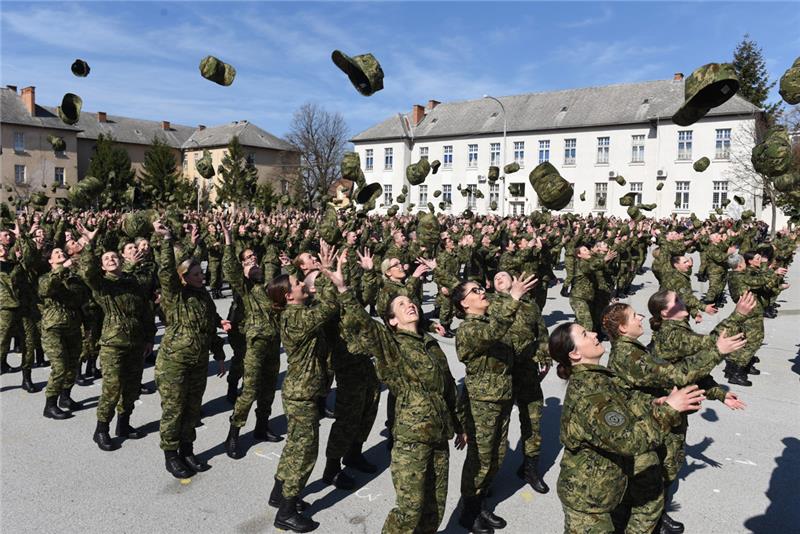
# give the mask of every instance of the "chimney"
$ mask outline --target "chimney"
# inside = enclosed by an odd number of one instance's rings
[[[674,74],[673,81],[682,81],[684,77],[684,74],[681,72],[677,72],[675,73]]]
[[[15,95],[17,91],[17,86],[15,85],[7,85],[7,89],[14,91]]]
[[[199,125],[198,125],[197,129],[201,131],[207,128],[206,127],[206,126],[201,124]]]
[[[107,116],[106,112],[99,111],[97,114],[98,121],[102,123],[106,123],[107,121]]]
[[[169,121],[162,121],[161,124],[162,130],[168,131],[171,129]]]
[[[35,115],[35,86],[30,86],[22,89],[21,96],[25,107],[31,116]]]
[[[426,108],[428,110],[432,110],[441,102],[432,99],[428,101]]]
[[[423,120],[425,113],[425,108],[421,105],[415,104],[412,108],[412,119],[411,121],[414,126],[416,126]]]

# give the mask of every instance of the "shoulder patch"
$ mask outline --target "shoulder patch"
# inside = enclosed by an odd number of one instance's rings
[[[618,427],[623,426],[626,422],[626,417],[621,413],[614,410],[610,410],[605,413],[603,417],[606,424],[612,427]]]

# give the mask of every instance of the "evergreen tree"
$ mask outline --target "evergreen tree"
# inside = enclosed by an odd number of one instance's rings
[[[762,50],[755,41],[750,38],[749,34],[745,34],[742,40],[734,50],[732,63],[740,82],[740,87],[738,94],[753,104],[764,110],[769,124],[773,124],[780,115],[781,109],[781,103],[768,104],[769,92],[775,85],[775,81],[770,82]]]
[[[278,199],[274,193],[273,186],[269,183],[263,183],[265,184],[260,184],[256,187],[256,191],[252,202],[252,206],[268,214],[272,210]]]
[[[177,164],[173,149],[162,140],[155,137],[145,154],[144,164],[140,176],[140,181],[144,205],[158,209],[162,209],[169,205],[179,203],[182,199],[178,196],[184,192],[181,185],[189,184],[186,180],[182,179],[177,171]]]
[[[134,185],[135,173],[131,168],[131,161],[126,151],[122,148],[114,144],[113,138],[100,134],[97,140],[96,148],[90,160],[88,175],[93,176],[100,180],[104,187],[98,199],[98,207],[106,209],[115,209],[128,207],[127,193],[129,188]]]
[[[227,152],[217,170],[219,182],[216,186],[217,196],[216,203],[221,204],[230,204],[236,206],[249,206],[254,198],[257,189],[258,173],[254,165],[248,161],[237,136],[233,136],[227,148]]]

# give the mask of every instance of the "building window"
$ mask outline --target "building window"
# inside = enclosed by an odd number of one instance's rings
[[[562,207],[562,211],[566,211],[571,210],[574,208],[574,202],[575,194],[573,194],[568,203],[563,209]],[[570,186],[573,190],[574,192],[574,183],[570,181]]]
[[[575,165],[576,161],[576,138],[571,138],[569,139],[565,139],[564,165]]]
[[[490,165],[495,166],[500,166],[500,143],[490,143],[490,161],[491,161]]]
[[[525,214],[525,206],[524,202],[510,202],[509,205],[511,212],[511,216],[519,216]]]
[[[423,206],[427,204],[428,200],[428,186],[426,185],[420,185],[419,188],[419,200],[418,205],[422,207]]]
[[[550,140],[539,140],[539,162],[540,164],[546,161],[549,161],[550,155]]]
[[[499,184],[494,183],[489,185],[489,203],[496,202],[499,207],[499,203],[500,205],[499,196]]]
[[[365,154],[365,170],[369,171],[373,170],[374,164],[374,149],[366,149]]]
[[[715,159],[729,159],[730,155],[731,133],[731,129],[716,129],[716,148]]]
[[[476,192],[478,188],[476,184],[471,184],[466,186],[469,193],[467,197],[467,209],[476,209]]]
[[[692,131],[691,130],[687,131],[678,131],[678,160],[691,160],[692,156]]]
[[[14,150],[17,152],[25,152],[25,147],[24,132],[14,132]]]
[[[635,204],[641,204],[642,200],[643,182],[630,182],[630,191],[636,194],[634,201]]]
[[[429,148],[427,147],[420,147],[420,159],[428,160],[429,158]]]
[[[689,188],[690,182],[686,181],[677,181],[676,186],[675,207],[680,210],[689,210]]]
[[[520,141],[518,142],[514,142],[514,160],[522,169],[524,166],[525,150],[524,146],[524,141]]]
[[[26,169],[25,165],[14,165],[15,177],[15,184],[22,184],[26,183]]]
[[[477,167],[478,163],[478,144],[468,144],[468,167]]]
[[[607,206],[607,182],[601,182],[595,184],[595,197],[594,208],[600,210],[605,210]]]
[[[442,199],[447,205],[452,204],[452,185],[447,184],[442,186]]]
[[[384,148],[384,156],[385,160],[384,165],[385,170],[392,170],[393,166],[393,148]]]
[[[728,190],[728,181],[713,181],[713,187],[712,208],[714,209],[721,208],[723,204],[727,198]]]
[[[251,166],[255,165],[255,154],[253,153],[249,153],[246,158],[246,163]]]
[[[632,135],[632,145],[631,162],[635,163],[639,163],[644,162],[645,139],[645,135]]]
[[[201,152],[195,152],[194,154],[194,158],[195,164],[200,160],[202,156]]]
[[[597,137],[597,164],[607,164],[609,161],[610,137]]]
[[[62,167],[55,167],[54,172],[54,182],[60,186],[63,186],[65,183],[64,168]]]
[[[383,186],[384,198],[384,203],[387,207],[393,204],[392,186],[393,185],[389,184]]]
[[[509,185],[508,190],[510,195],[514,197],[524,197],[525,193],[525,183],[513,183]]]
[[[453,145],[443,146],[443,168],[451,168],[453,163]]]

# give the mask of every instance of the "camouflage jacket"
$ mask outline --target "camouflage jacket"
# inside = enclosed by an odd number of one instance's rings
[[[575,269],[572,281],[571,296],[584,300],[592,301],[594,297],[596,288],[595,273],[604,269],[604,259],[599,256],[594,256],[588,259],[577,258]]]
[[[169,357],[188,362],[196,362],[208,358],[209,351],[213,351],[217,360],[224,360],[222,341],[217,335],[217,329],[221,320],[216,311],[215,305],[205,287],[195,288],[182,283],[177,272],[174,252],[171,241],[166,241],[162,247],[160,260],[159,276],[162,297],[161,302],[166,318],[167,325],[162,342],[162,348]]]
[[[225,246],[222,262],[224,277],[230,284],[234,292],[240,297],[243,314],[243,321],[239,326],[248,339],[260,338],[265,339],[273,339],[278,337],[278,327],[276,314],[272,310],[272,302],[267,293],[265,284],[253,282],[245,278],[242,266],[236,255],[233,244]]]
[[[705,252],[705,257],[707,261],[707,267],[713,269],[727,271],[728,267],[727,263],[728,255],[727,251],[728,245],[723,242],[716,244],[709,244]]]
[[[694,296],[691,285],[691,281],[689,273],[684,273],[677,270],[672,265],[667,265],[662,273],[661,277],[659,290],[668,290],[676,292],[680,297],[692,317],[703,311],[704,306],[697,297]]]
[[[396,439],[406,442],[437,443],[450,439],[454,433],[462,433],[464,415],[459,411],[455,382],[448,366],[446,357],[436,341],[428,334],[392,330],[384,324],[372,320],[350,291],[338,294],[343,309],[342,326],[343,335],[352,352],[363,353],[365,347],[375,356],[377,374],[397,398],[393,435]]]
[[[755,269],[751,267],[747,267],[744,271],[730,271],[728,282],[732,299],[737,302],[742,294],[746,291],[751,291],[755,295],[757,303],[756,307],[752,313],[763,315],[764,309],[769,303],[772,296],[778,292],[782,281],[782,277],[773,271],[768,269]]]
[[[88,294],[86,286],[76,274],[67,268],[60,267],[43,275],[39,280],[39,294],[42,304],[42,321],[41,326],[43,330],[80,331],[81,319],[81,306]]]
[[[21,308],[25,308],[25,300],[27,296],[24,290],[27,286],[26,271],[33,267],[31,263],[33,259],[34,250],[31,242],[26,238],[21,238],[16,245],[18,251],[16,260],[11,259],[0,262],[0,309],[11,310],[15,310]]]
[[[421,311],[421,304],[418,297],[421,294],[422,280],[413,276],[409,277],[402,283],[395,282],[384,276],[380,278],[382,284],[377,296],[376,309],[380,316],[384,316],[389,306],[394,298],[401,295],[409,297],[418,307]]]
[[[633,457],[653,450],[662,444],[672,427],[681,424],[680,414],[667,404],[656,406],[649,395],[622,387],[611,371],[599,365],[580,364],[575,366],[566,391],[560,425],[560,440],[564,446],[558,481],[558,496],[564,505],[584,513],[608,513],[620,503],[625,492],[628,477],[633,473]]]
[[[101,261],[94,243],[90,242],[81,253],[78,272],[92,292],[93,297],[103,311],[103,325],[99,345],[104,346],[129,348],[143,344],[146,339],[153,339],[155,332],[154,322],[147,323],[150,318],[147,307],[147,299],[142,287],[133,276],[123,273],[119,276],[109,273],[103,273],[100,268]]]
[[[540,310],[537,304],[526,296],[521,299],[513,322],[504,336],[503,341],[512,347],[515,357],[515,368],[523,361],[546,365],[551,365],[548,344],[549,335]],[[504,305],[509,305],[513,298],[507,293],[493,293],[491,306]]]
[[[433,273],[433,278],[435,282],[440,288],[445,287],[451,289],[457,285],[460,281],[459,277],[460,265],[457,255],[453,252],[445,250],[440,250],[436,258],[437,266]]]
[[[458,329],[456,336],[456,349],[458,358],[466,367],[465,382],[469,398],[473,400],[496,402],[510,400],[512,396],[512,382],[511,375],[514,359],[514,350],[505,337],[514,320],[520,305],[519,300],[509,299],[508,302],[499,302],[490,309],[491,313],[481,316],[468,314]]]

